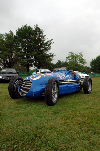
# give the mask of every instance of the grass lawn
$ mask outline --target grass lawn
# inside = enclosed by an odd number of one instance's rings
[[[100,77],[96,78],[92,78],[93,84],[93,90],[91,94],[86,94],[82,91],[67,95],[59,97],[57,104],[54,106],[47,106],[44,99],[38,100],[24,99],[24,98],[14,100],[9,97],[8,90],[8,83],[0,83],[0,105],[1,109],[0,114],[0,118],[1,126],[0,124],[1,135],[0,146],[2,151],[13,151],[11,150],[18,151],[56,151],[100,151]]]

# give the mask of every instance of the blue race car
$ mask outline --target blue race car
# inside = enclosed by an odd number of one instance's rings
[[[84,81],[81,81],[81,79],[80,75],[76,73],[71,70],[67,71],[68,70],[59,70],[61,71],[57,71],[49,73],[41,73],[32,75],[28,77],[23,80],[21,77],[17,76],[13,78],[10,82],[8,87],[9,95],[10,95],[12,99],[16,99],[21,97],[30,98],[37,98],[45,96],[45,98],[47,105],[52,106],[56,104],[58,99],[58,96],[61,95],[72,93],[79,90],[83,90],[81,89],[83,88],[84,93],[88,94],[91,93],[92,89],[92,81],[90,77],[89,76],[85,77]]]

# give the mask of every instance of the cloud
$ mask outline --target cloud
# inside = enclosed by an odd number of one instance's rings
[[[88,67],[89,65],[91,60],[97,56],[100,55],[100,44],[99,40],[100,34],[100,0],[75,0],[64,0],[60,1],[56,0],[24,0],[11,0],[7,1],[5,0],[1,0],[0,3],[0,33],[9,32],[9,30],[11,30],[15,33],[18,28],[25,24],[29,25],[34,28],[34,25],[38,24],[39,27],[44,30],[44,33],[48,39],[53,39],[54,43],[51,48],[51,52],[52,52],[56,55],[53,62],[56,63],[58,60],[65,61],[66,57],[67,57],[69,52],[72,52],[77,53],[82,52],[84,59],[86,59]]]

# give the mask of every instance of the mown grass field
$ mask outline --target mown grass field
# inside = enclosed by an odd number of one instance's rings
[[[92,78],[93,84],[93,90],[91,94],[86,94],[82,91],[64,96],[59,97],[57,104],[54,106],[47,106],[44,99],[38,100],[32,100],[23,98],[16,100],[11,99],[8,93],[8,83],[0,83],[0,108],[1,106],[0,117],[1,126],[0,128],[1,132],[1,136],[0,145],[2,151],[30,151],[100,151],[100,77],[96,78]]]

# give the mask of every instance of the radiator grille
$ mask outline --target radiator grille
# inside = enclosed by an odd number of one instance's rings
[[[32,83],[32,81],[28,80],[24,80],[22,84],[19,89],[19,92],[21,96],[25,96],[29,91],[31,87]]]

